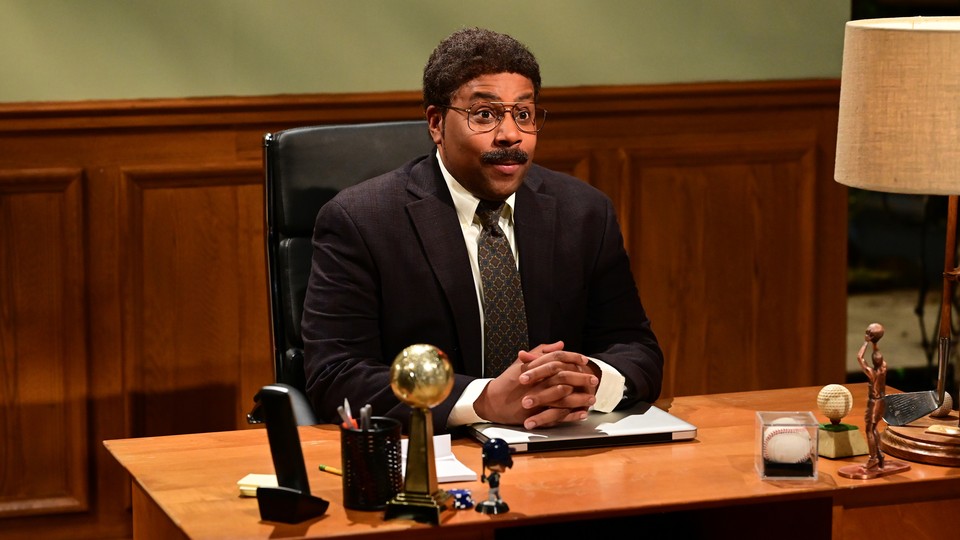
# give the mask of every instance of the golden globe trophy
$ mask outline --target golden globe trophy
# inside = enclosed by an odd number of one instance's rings
[[[431,408],[441,402],[449,395],[454,383],[453,369],[445,353],[433,345],[417,344],[406,348],[396,356],[391,367],[391,388],[399,399],[412,407],[407,454],[406,471],[403,490],[388,503],[384,519],[404,518],[439,525],[441,512],[448,508],[449,494],[438,488],[433,442],[433,429]]]

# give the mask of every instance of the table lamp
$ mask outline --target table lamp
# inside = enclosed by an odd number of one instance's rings
[[[910,17],[851,21],[846,24],[842,72],[835,174],[836,181],[847,186],[883,192],[948,196],[947,230],[939,337],[937,390],[887,395],[884,418],[888,425],[881,438],[883,451],[903,459],[960,467],[960,438],[943,433],[944,428],[954,429],[957,425],[956,417],[938,419],[927,416],[944,402],[947,363],[950,357],[952,299],[960,271],[955,265],[958,196],[960,192],[960,17]],[[941,434],[928,427],[941,425]]]

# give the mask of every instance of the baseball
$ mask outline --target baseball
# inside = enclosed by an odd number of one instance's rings
[[[771,462],[782,463],[802,463],[810,458],[812,447],[811,437],[806,429],[791,418],[786,417],[774,420],[768,427],[764,428],[763,447],[763,458]]]
[[[853,398],[851,392],[845,387],[839,384],[830,384],[822,388],[818,395],[817,402],[818,406],[823,414],[834,424],[840,423],[838,422],[851,411],[853,404]]]

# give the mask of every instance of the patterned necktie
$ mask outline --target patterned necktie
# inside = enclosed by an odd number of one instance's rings
[[[509,242],[498,223],[503,205],[503,201],[481,201],[475,213],[483,226],[478,241],[478,260],[481,278],[484,320],[484,339],[485,377],[496,377],[514,362],[520,349],[528,349],[527,325],[520,277]]]

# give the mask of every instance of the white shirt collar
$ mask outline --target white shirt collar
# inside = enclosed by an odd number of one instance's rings
[[[445,166],[438,150],[437,151],[437,157],[440,169],[444,179],[451,194],[461,225],[465,227],[472,225],[474,222],[476,210],[480,200],[460,184],[452,175]],[[507,219],[512,222],[516,195],[514,192],[506,199],[507,215]]]

